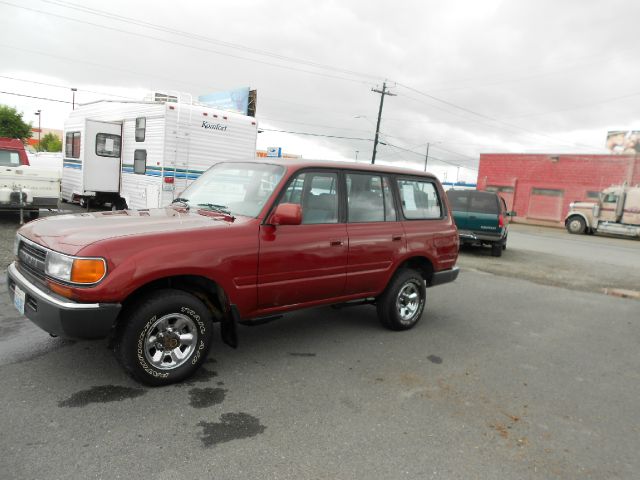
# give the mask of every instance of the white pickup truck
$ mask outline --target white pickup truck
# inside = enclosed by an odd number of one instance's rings
[[[38,217],[40,209],[57,209],[60,192],[60,183],[61,175],[59,169],[34,166],[30,165],[24,146],[19,139],[0,138],[0,210],[20,211],[22,224],[24,212],[28,212],[29,218],[34,219]]]

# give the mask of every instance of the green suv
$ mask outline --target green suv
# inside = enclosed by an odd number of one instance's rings
[[[499,257],[506,248],[509,218],[516,215],[515,212],[508,211],[505,201],[497,193],[471,190],[449,190],[447,194],[455,222],[458,229],[461,245],[490,245],[492,256]]]

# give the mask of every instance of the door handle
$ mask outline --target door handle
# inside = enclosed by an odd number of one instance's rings
[[[476,219],[477,217],[473,215],[469,216],[470,219]]]
[[[331,240],[330,242],[330,246],[340,246],[344,245],[344,242],[341,240],[337,239],[335,240]]]
[[[401,241],[402,239],[402,235],[400,234],[395,234],[393,235],[392,236],[392,241]]]

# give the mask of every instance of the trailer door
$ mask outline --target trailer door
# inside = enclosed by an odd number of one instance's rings
[[[122,123],[116,123],[88,120],[86,121],[83,169],[84,190],[95,192],[119,192],[120,187]]]

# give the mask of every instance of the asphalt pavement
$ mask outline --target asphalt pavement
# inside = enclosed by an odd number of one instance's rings
[[[508,248],[500,258],[491,257],[488,249],[464,249],[460,256],[461,275],[455,283],[430,289],[426,314],[416,328],[408,332],[389,332],[379,327],[373,307],[321,308],[298,312],[261,327],[241,327],[238,351],[217,342],[204,369],[193,379],[181,385],[152,389],[139,385],[125,375],[103,342],[75,342],[52,338],[16,313],[8,298],[4,277],[0,277],[0,363],[1,401],[0,478],[16,479],[87,478],[164,478],[269,479],[451,478],[470,479],[571,479],[636,478],[640,445],[640,357],[636,354],[640,333],[640,301],[602,296],[603,286],[639,287],[639,241],[591,236],[572,236],[561,230],[512,225]],[[10,261],[15,217],[0,218],[0,258],[5,265]]]
[[[640,409],[639,302],[558,288],[472,271],[464,271],[456,282],[429,290],[427,313],[413,331],[392,333],[379,327],[373,307],[356,307],[340,310],[322,308],[299,312],[261,327],[242,327],[238,351],[217,343],[203,372],[188,383],[150,390],[127,378],[102,342],[67,342],[51,338],[16,315],[3,292],[0,379],[2,390],[0,461],[4,478],[129,478],[133,475],[143,478],[290,479],[312,478],[341,479],[437,478],[484,479],[527,478],[634,478],[639,468]]]

